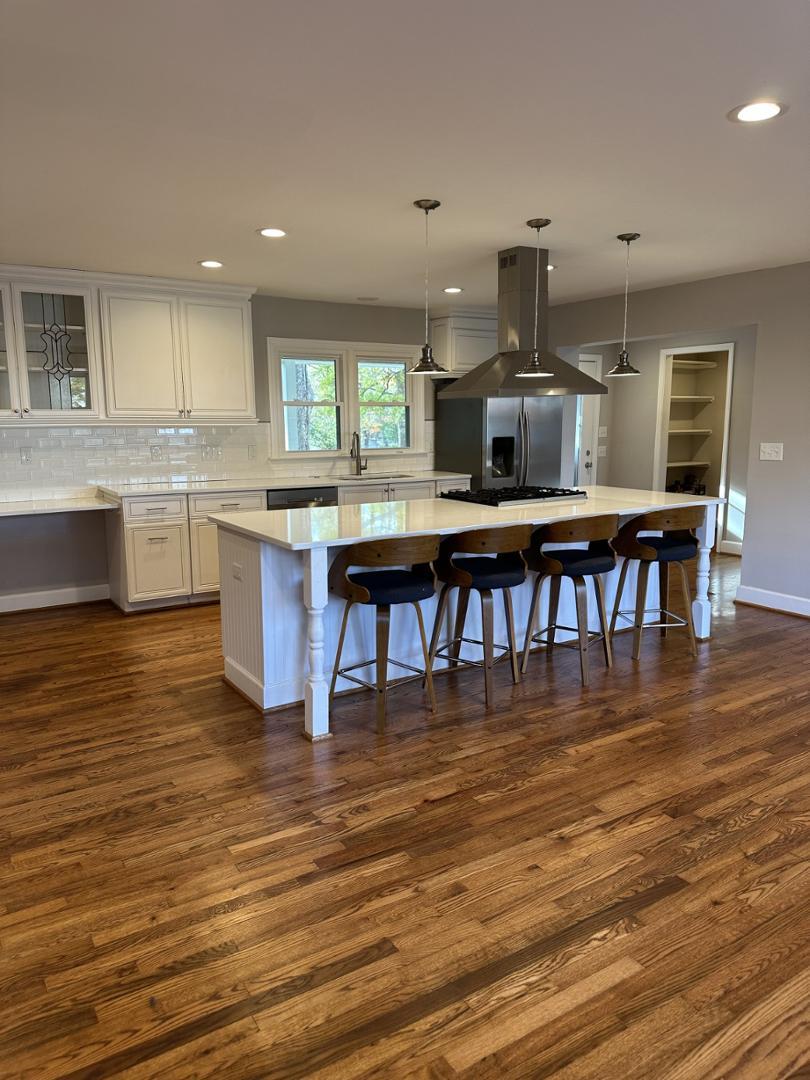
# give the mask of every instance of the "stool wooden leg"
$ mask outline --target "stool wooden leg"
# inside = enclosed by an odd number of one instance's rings
[[[642,631],[646,601],[646,597],[650,563],[642,560],[639,565],[637,584],[636,603],[634,629],[632,659],[640,660],[640,654]]]
[[[527,625],[522,658],[521,671],[524,675],[527,669],[537,615],[538,603],[543,579],[543,575],[537,574],[535,578]]]
[[[680,571],[682,586],[683,598],[686,610],[685,616],[690,642],[691,655],[696,658],[698,654],[692,612],[692,606],[687,571],[683,562],[678,562],[677,565]]]
[[[594,579],[595,592],[598,614],[602,636],[602,642],[606,665],[610,669],[613,665],[612,650],[606,614],[604,587],[601,577],[595,574]]]
[[[588,650],[589,646],[588,625],[587,586],[585,579],[579,575],[572,578],[575,591],[581,672],[582,685],[586,688],[589,684],[589,663]]]
[[[670,564],[666,562],[658,562],[659,581],[659,601],[660,609],[659,622],[665,622],[667,617],[666,612],[668,608],[669,598],[669,582],[670,578],[669,569]],[[660,632],[662,637],[666,637],[667,631],[667,627],[662,627]]]
[[[609,635],[612,640],[614,634],[616,622],[619,610],[630,561],[628,558],[624,558],[622,564],[612,613],[610,622]]]
[[[416,612],[417,619],[422,647],[425,670],[425,680],[431,711],[435,713],[436,709],[436,702],[432,672],[432,668],[431,657],[427,642],[423,618],[420,606],[418,602],[413,602],[413,606]]]
[[[461,643],[459,639],[463,635],[469,600],[470,588],[459,588],[458,593],[454,632],[454,643],[451,650],[451,655],[458,658],[461,648]],[[456,662],[451,662],[450,667],[454,668],[458,666]]]
[[[547,632],[546,646],[547,656],[550,656],[554,648],[561,582],[561,575],[550,575],[549,598],[549,628]]]
[[[354,601],[348,600],[345,605],[335,659],[329,694],[329,701],[331,706],[334,697],[340,662],[346,632],[349,613]]]
[[[492,672],[494,660],[494,651],[493,647],[494,637],[493,602],[491,590],[482,589],[478,591],[481,599],[482,617],[482,632],[484,663],[485,697],[488,706],[491,702],[493,694],[492,689]]]
[[[520,675],[518,663],[518,658],[516,650],[514,616],[512,600],[511,594],[509,588],[503,588],[503,594],[504,606],[507,630],[507,641],[510,651],[510,658],[513,682],[516,684],[520,682]]]
[[[441,590],[436,611],[431,638],[429,653],[432,668],[433,663],[437,649],[447,607],[451,586],[448,584],[444,584]]]
[[[378,733],[382,734],[385,730],[386,714],[388,653],[390,624],[390,605],[378,605],[376,611],[376,716]]]

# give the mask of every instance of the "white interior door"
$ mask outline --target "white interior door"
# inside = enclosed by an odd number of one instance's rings
[[[577,468],[576,483],[580,485],[596,484],[598,468],[598,445],[599,413],[601,396],[596,394],[578,396],[577,417],[576,464]],[[601,356],[597,355],[579,354],[578,368],[597,381],[601,381]]]

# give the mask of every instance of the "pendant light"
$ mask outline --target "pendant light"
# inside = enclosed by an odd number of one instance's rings
[[[554,373],[545,367],[537,347],[538,341],[539,295],[540,251],[540,230],[550,224],[550,219],[540,218],[527,220],[526,225],[535,230],[537,234],[536,251],[535,302],[533,345],[529,361],[515,373],[516,377],[527,378],[536,378],[551,377]]]
[[[620,376],[633,376],[641,373],[629,363],[629,355],[626,347],[627,335],[629,283],[630,259],[630,246],[631,242],[640,238],[640,234],[633,232],[618,234],[617,239],[627,245],[625,269],[624,314],[622,345],[617,364],[607,373],[607,377]]]
[[[432,349],[429,343],[429,237],[428,218],[431,211],[436,209],[441,205],[438,200],[430,199],[419,199],[414,202],[415,207],[424,211],[425,215],[425,339],[420,358],[416,365],[408,371],[408,375],[429,375],[446,373],[447,369],[442,366],[433,358]]]

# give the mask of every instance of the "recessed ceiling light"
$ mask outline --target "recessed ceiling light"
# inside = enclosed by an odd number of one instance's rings
[[[556,269],[556,265],[554,264],[549,263],[546,267],[547,271],[552,271]]]
[[[751,123],[760,122],[774,118],[782,114],[787,110],[787,106],[780,103],[769,101],[758,101],[736,107],[727,114],[728,119],[734,122]]]
[[[268,238],[280,238],[286,236],[286,231],[282,229],[273,227],[265,227],[258,230],[259,235]]]
[[[450,287],[445,287],[443,291],[447,294],[458,294],[463,292],[463,288],[455,286],[448,286]]]
[[[204,259],[199,262],[199,265],[204,268],[211,269],[218,269],[223,267],[223,262],[213,259]]]

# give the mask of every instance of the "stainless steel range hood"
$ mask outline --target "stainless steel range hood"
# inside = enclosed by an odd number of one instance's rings
[[[498,353],[438,392],[440,398],[540,397],[607,393],[607,387],[548,351],[547,330],[548,298],[548,252],[541,249],[538,346],[544,367],[553,373],[551,377],[535,378],[518,377],[516,373],[527,364],[531,356],[535,314],[535,285],[536,249],[522,246],[501,251],[498,256]]]

